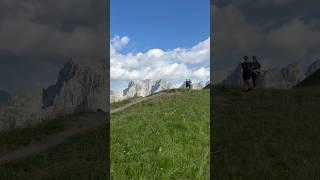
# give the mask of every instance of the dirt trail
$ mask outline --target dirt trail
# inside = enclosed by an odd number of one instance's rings
[[[75,135],[88,130],[92,129],[101,125],[107,124],[107,121],[101,121],[101,118],[97,118],[95,114],[83,117],[79,117],[79,124],[75,125],[71,128],[58,133],[53,135],[48,136],[46,139],[40,142],[30,144],[24,147],[22,147],[14,151],[4,154],[0,154],[0,165],[4,163],[21,159],[40,153],[50,148],[63,143],[67,139]],[[139,98],[121,107],[111,110],[109,114],[120,112],[128,108],[133,105],[149,99],[165,95],[174,95],[178,93],[160,93],[152,96],[147,97],[143,98]]]

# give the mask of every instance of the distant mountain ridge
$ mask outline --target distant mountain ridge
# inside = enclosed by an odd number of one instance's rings
[[[54,84],[43,90],[42,96],[44,109],[49,108],[53,108],[55,112],[66,113],[71,113],[77,111],[85,112],[88,111],[95,111],[99,109],[106,111],[107,105],[105,101],[106,97],[106,93],[105,92],[107,80],[106,75],[106,70],[103,64],[105,62],[94,61],[90,63],[86,62],[76,62],[71,60],[60,70],[56,84]]]
[[[107,78],[107,70],[105,65],[105,61],[93,60],[88,60],[70,59],[61,69],[58,73],[56,82],[48,86],[40,85],[21,90],[20,92],[10,98],[7,105],[0,106],[0,131],[20,127],[27,127],[30,125],[34,125],[44,120],[54,118],[58,116],[80,112],[109,111],[109,102],[107,102],[107,85],[109,81]],[[129,83],[127,88],[121,91],[114,91],[110,90],[110,101],[114,102],[132,97],[144,97],[158,92],[164,90],[175,88],[172,84],[162,79],[156,80],[147,79],[145,80],[136,80]],[[194,82],[193,89],[201,89],[206,85],[202,82],[198,83]]]
[[[280,68],[274,68],[266,69],[262,71],[258,80],[258,87],[263,88],[287,89],[294,87],[305,79],[319,69],[320,69],[320,60],[318,60],[309,65],[305,73],[303,73],[299,64],[297,63],[292,63],[287,65],[287,66]],[[241,71],[241,66],[239,63],[234,70],[221,82],[221,84],[241,86],[243,83]]]
[[[106,92],[106,86],[108,82],[106,74],[107,72],[103,61],[95,60],[79,60],[77,59],[68,61],[63,67],[58,74],[57,82],[47,87],[37,86],[26,89],[20,93],[12,97],[8,104],[8,105],[0,107],[0,131],[3,130],[19,127],[25,127],[29,125],[36,124],[41,121],[46,119],[50,119],[60,115],[70,114],[76,112],[89,112],[102,110],[107,112],[108,106]]]
[[[134,97],[145,97],[161,91],[175,88],[172,83],[168,82],[162,79],[158,80],[146,79],[144,80],[138,80],[130,81],[127,88],[121,91],[112,91],[111,90],[112,94],[110,94],[110,103],[115,102]],[[208,86],[209,82],[205,83],[202,81],[198,82],[192,82],[192,89],[197,89],[195,90],[203,89],[207,84]],[[184,83],[178,87],[182,89],[186,88],[185,81]]]
[[[121,100],[134,97],[144,97],[155,93],[163,90],[172,89],[173,85],[170,83],[166,81],[161,79],[159,80],[146,79],[144,80],[138,80],[130,81],[127,88],[122,91],[114,92],[113,93],[110,97],[110,101],[113,102],[121,101]]]

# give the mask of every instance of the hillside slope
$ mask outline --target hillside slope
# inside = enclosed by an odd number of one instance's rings
[[[209,179],[209,131],[210,113],[209,90],[193,91],[177,91],[168,91],[169,95],[156,98],[140,103],[127,109],[126,111],[118,113],[112,115],[111,120],[111,175],[113,179]]]
[[[60,144],[51,147],[40,153],[9,162],[5,164],[0,163],[0,179],[12,180],[19,179],[29,180],[38,179],[44,180],[51,179],[89,180],[106,179],[107,153],[107,142],[106,140],[108,132],[105,125],[100,125],[99,127],[95,127],[90,130],[79,133],[65,140]],[[18,129],[11,132],[0,133],[1,148],[0,149],[0,155],[9,150],[15,150],[32,143],[46,143],[46,137],[53,135],[69,128],[77,128],[86,125],[81,123],[83,123],[81,118],[98,121],[102,124],[105,120],[105,115],[102,113],[88,113],[84,114],[77,114],[49,121],[44,121],[34,128]]]
[[[316,86],[320,86],[320,69],[317,70],[310,75],[297,85],[296,87],[305,87]]]
[[[317,179],[319,176],[320,156],[319,152],[320,148],[320,138],[319,134],[320,128],[320,113],[319,109],[320,97],[320,88],[306,88],[286,90],[270,90],[256,89],[249,93],[245,92],[240,88],[226,87],[215,87],[213,122],[213,135],[212,139],[214,170],[214,177],[217,179],[290,179]]]
[[[112,165],[111,174],[114,179],[142,178],[151,179],[155,178],[194,179],[203,179],[209,177],[209,91],[182,91],[171,90],[149,97],[146,101],[141,101],[120,112],[112,114],[111,135],[111,149]],[[107,137],[108,131],[105,125],[100,126],[80,133],[66,140],[61,144],[50,148],[45,151],[32,156],[5,164],[0,164],[0,179],[23,179],[27,180],[38,179],[106,179],[107,149]],[[23,129],[5,133],[0,133],[0,143],[6,146],[0,147],[0,153],[11,151],[31,143],[43,141],[46,137],[76,125],[80,116],[102,122],[106,120],[103,113],[86,113],[44,122],[35,128]],[[129,101],[118,104],[116,108],[126,105]],[[77,126],[85,126],[79,122]]]

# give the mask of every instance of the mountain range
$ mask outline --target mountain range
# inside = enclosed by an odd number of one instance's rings
[[[51,119],[65,114],[69,114],[77,112],[108,111],[109,102],[106,101],[107,97],[106,86],[109,83],[106,75],[107,73],[104,61],[94,61],[74,60],[70,59],[63,67],[58,74],[56,82],[47,87],[39,86],[35,86],[12,96],[8,93],[4,91],[0,91],[0,124],[0,131],[18,127],[24,127],[36,124],[45,119]],[[311,64],[304,73],[302,71],[298,63],[293,63],[281,68],[273,68],[262,71],[261,76],[259,79],[258,86],[264,88],[275,88],[286,89],[298,86],[300,84],[304,86],[317,83],[319,85],[320,59]],[[162,79],[158,80],[147,79],[143,80],[138,80],[130,81],[126,89],[119,91],[114,91],[110,90],[110,102],[116,102],[127,98],[138,97],[143,97],[148,96],[163,90],[176,88],[170,83]],[[242,85],[241,72],[241,68],[238,64],[222,83],[225,84],[238,85]],[[210,81],[206,83],[202,82],[193,83],[193,89],[201,89],[205,87],[209,87]],[[185,83],[183,83],[177,88],[185,88]]]
[[[145,97],[164,90],[173,89],[175,88],[173,84],[162,79],[158,80],[146,79],[144,80],[138,80],[130,81],[128,85],[128,87],[123,90],[117,91],[111,91],[110,94],[110,101],[111,103],[134,97]],[[207,84],[203,83],[203,81],[201,81],[196,83],[192,83],[192,89],[203,89]],[[186,86],[185,81],[179,88],[183,89],[187,87]]]
[[[320,60],[317,60],[308,66],[306,72],[302,72],[300,65],[297,63],[292,63],[287,65],[287,66],[280,68],[272,68],[263,70],[261,73],[257,83],[257,86],[261,88],[288,89],[294,87],[304,80],[304,79],[312,74],[320,68]],[[239,63],[234,69],[221,83],[222,84],[231,85],[235,85],[237,86],[242,85],[241,65]]]
[[[0,131],[13,128],[31,126],[45,119],[51,119],[63,115],[78,112],[99,111],[97,110],[107,111],[108,107],[107,99],[105,90],[108,82],[106,76],[106,70],[104,61],[96,61],[74,60],[70,59],[60,71],[56,83],[48,87],[36,86],[25,90],[11,97],[10,101],[4,106],[0,106]]]
[[[295,87],[309,87],[317,85],[319,86],[320,84],[320,69],[317,70],[305,78],[303,81],[296,85],[298,86]]]

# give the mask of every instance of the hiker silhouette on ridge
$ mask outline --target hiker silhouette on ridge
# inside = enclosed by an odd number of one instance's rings
[[[248,61],[248,56],[244,56],[243,58],[243,62],[241,63],[242,71],[242,77],[244,85],[244,87],[246,91],[250,91],[252,89],[251,87],[250,78],[251,80],[252,67],[252,63]]]
[[[190,79],[186,79],[186,89],[191,89],[191,87],[192,83]]]
[[[248,56],[244,56],[243,58],[243,62],[241,63],[242,71],[242,77],[244,85],[245,90],[248,91],[252,90],[252,88],[254,88],[257,86],[257,82],[260,75],[261,64],[258,61],[256,56],[252,56],[252,62],[250,62]],[[252,85],[251,83],[252,81]]]
[[[260,75],[260,70],[261,66],[256,57],[257,56],[253,56],[252,59],[252,70],[251,75],[253,86],[254,87],[258,86],[257,85],[257,81]]]

